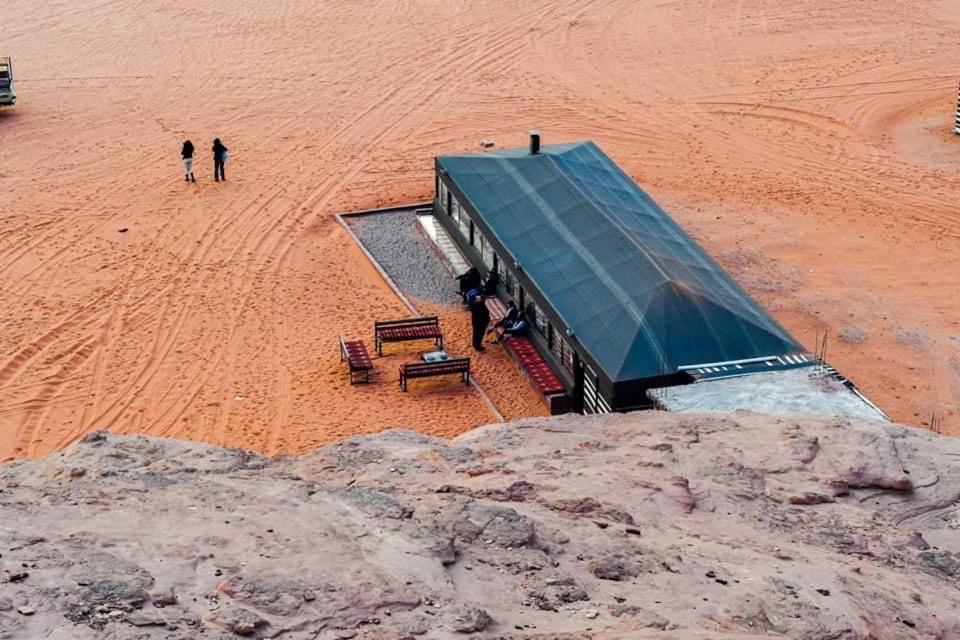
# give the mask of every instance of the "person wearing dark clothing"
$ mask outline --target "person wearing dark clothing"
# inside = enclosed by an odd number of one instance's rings
[[[219,138],[215,138],[212,147],[214,163],[214,173],[215,181],[225,180],[224,166],[227,156],[228,149],[222,144]]]
[[[520,314],[515,302],[511,300],[508,304],[504,317],[493,325],[490,330],[496,334],[494,341],[499,343],[505,336],[512,335],[523,335],[526,331],[527,325],[526,321]],[[502,331],[495,330],[502,328]]]
[[[504,330],[500,339],[507,336],[516,335],[525,335],[527,328],[527,323],[525,319],[520,318],[509,325],[505,326]]]
[[[510,300],[507,305],[505,314],[501,320],[494,324],[495,329],[496,328],[502,327],[507,328],[511,326],[519,320],[519,311],[516,303],[512,300]]]
[[[194,146],[190,140],[186,140],[183,144],[181,153],[185,174],[185,181],[195,182],[193,171],[193,162]]]
[[[477,297],[482,294],[482,290],[478,288],[474,288],[465,293],[465,303],[468,308],[471,306]]]
[[[475,267],[471,267],[468,271],[457,276],[456,279],[459,283],[459,294],[466,300],[466,295],[469,291],[480,288],[481,278],[479,271]]]
[[[478,295],[470,307],[472,331],[472,343],[474,350],[480,352],[485,350],[482,344],[490,319],[489,311],[486,306],[484,296]]]

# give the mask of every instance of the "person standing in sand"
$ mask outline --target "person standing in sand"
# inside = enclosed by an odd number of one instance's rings
[[[195,182],[195,178],[193,172],[193,162],[194,146],[190,140],[186,140],[183,144],[181,153],[185,174],[185,181]]]
[[[482,344],[483,338],[486,333],[490,318],[489,312],[485,303],[485,297],[479,294],[471,304],[469,309],[471,314],[472,336],[472,345],[475,351],[481,352],[485,350]]]
[[[214,172],[215,181],[225,180],[224,165],[226,161],[228,149],[223,145],[219,138],[215,138],[213,142]]]

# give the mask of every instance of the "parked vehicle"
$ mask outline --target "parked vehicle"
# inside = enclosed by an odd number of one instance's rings
[[[12,63],[10,57],[0,57],[0,107],[7,106],[13,106],[16,102],[16,93],[14,88]]]

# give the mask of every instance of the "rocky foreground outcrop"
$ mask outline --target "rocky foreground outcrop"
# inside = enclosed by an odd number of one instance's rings
[[[892,425],[747,415],[699,416],[645,413],[588,419],[572,416],[481,428],[448,443],[403,430],[346,441],[298,458],[267,459],[248,452],[162,439],[93,433],[61,454],[0,467],[0,638],[115,639],[278,638],[756,638],[839,639],[960,638],[960,441]]]

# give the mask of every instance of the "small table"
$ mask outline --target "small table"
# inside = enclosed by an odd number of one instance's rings
[[[437,351],[422,353],[421,357],[424,362],[439,362],[444,361],[449,359],[449,356],[446,351],[442,350]]]

